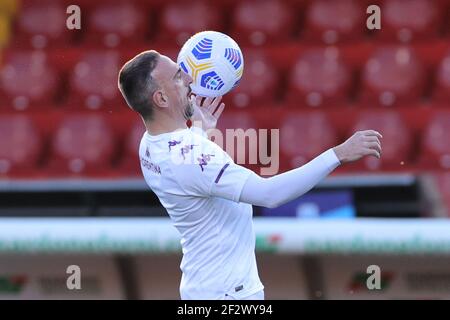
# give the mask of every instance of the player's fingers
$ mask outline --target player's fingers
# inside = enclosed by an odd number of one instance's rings
[[[377,136],[378,138],[382,138],[382,136],[378,131],[372,130],[367,130],[363,131],[363,133],[365,136]]]
[[[215,98],[212,102],[210,108],[209,106],[209,111],[213,114],[219,104],[222,98],[222,96],[219,96]]]
[[[222,102],[214,114],[214,116],[217,120],[220,117],[225,107],[225,104],[223,103]]]
[[[202,97],[197,95],[195,99],[195,102],[197,106],[201,106],[202,98]]]
[[[365,141],[368,142],[376,142],[380,144],[381,146],[381,143],[378,137],[376,136],[365,136]]]
[[[208,107],[210,106],[213,99],[213,98],[208,97],[204,100],[203,105],[204,107]]]
[[[196,97],[192,96],[189,98],[189,100],[191,104],[194,108],[198,108],[198,103],[196,101]]]
[[[372,149],[367,148],[363,150],[365,155],[370,155],[375,157],[379,159],[381,156],[379,152],[377,151],[378,150]]]
[[[377,151],[381,154],[381,145],[377,142],[366,142],[365,145],[366,148],[373,149]]]
[[[215,104],[213,105],[218,106],[220,103],[222,99],[222,96],[219,96],[215,98],[212,104]]]

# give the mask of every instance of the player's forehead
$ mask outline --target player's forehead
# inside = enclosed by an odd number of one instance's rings
[[[164,55],[160,55],[159,58],[158,63],[154,71],[153,76],[157,77],[159,79],[163,80],[172,79],[174,75],[177,71],[179,68],[177,64],[171,59],[168,57]]]

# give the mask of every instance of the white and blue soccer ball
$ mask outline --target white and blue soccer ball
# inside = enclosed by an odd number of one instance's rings
[[[192,77],[193,81],[191,85],[192,90],[195,94],[206,97],[215,97],[224,95],[237,86],[243,74],[244,62],[242,52],[238,45],[232,38],[225,34],[214,31],[204,31],[196,34],[186,41],[178,55],[177,62],[181,69],[187,73]]]

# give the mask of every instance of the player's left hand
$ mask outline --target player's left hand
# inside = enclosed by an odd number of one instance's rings
[[[214,98],[206,98],[199,96],[192,96],[191,99],[194,109],[194,113],[192,117],[191,116],[192,125],[199,127],[206,131],[209,129],[213,129],[217,126],[217,122],[223,111],[226,105],[222,102],[221,104],[222,96]]]

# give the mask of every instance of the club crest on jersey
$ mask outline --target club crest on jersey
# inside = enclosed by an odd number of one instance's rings
[[[210,158],[215,156],[211,154],[201,154],[201,157],[198,158],[199,164],[202,171],[204,171],[204,167],[208,164],[208,162],[212,159]]]

